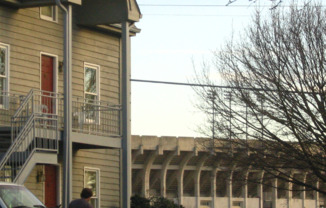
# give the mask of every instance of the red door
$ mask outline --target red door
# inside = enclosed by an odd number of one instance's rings
[[[57,206],[57,167],[53,165],[45,165],[45,206],[48,207],[53,207]]]
[[[46,92],[42,94],[42,104],[43,108],[42,109],[43,113],[52,113],[53,111],[53,95],[50,93],[48,92],[54,92],[53,69],[54,58],[49,56],[43,55],[42,54],[41,65],[41,90]]]

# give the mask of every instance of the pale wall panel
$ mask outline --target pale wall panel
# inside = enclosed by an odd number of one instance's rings
[[[117,149],[90,149],[92,150],[83,149],[76,151],[73,157],[73,197],[79,197],[80,190],[83,188],[84,172],[84,167],[92,168],[96,168],[100,169],[100,183],[101,203],[101,207],[120,207],[120,151]]]

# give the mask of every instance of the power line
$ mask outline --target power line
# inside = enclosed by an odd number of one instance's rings
[[[228,88],[232,88],[227,86],[211,85],[203,84],[187,83],[178,82],[162,81],[149,80],[135,79],[130,79],[130,81],[137,82],[150,83],[155,84],[159,84],[176,85],[186,86],[203,87],[211,87]]]
[[[160,81],[150,80],[134,79],[130,79],[130,81],[135,82],[149,83],[154,84],[158,84],[175,85],[183,86],[198,87],[211,87],[225,89],[237,89],[239,88],[229,86],[215,85],[208,84],[204,84],[186,83],[178,82]],[[258,90],[260,89],[248,88],[241,88],[244,89]]]
[[[237,5],[233,4],[227,5],[223,5],[209,4],[211,5],[195,4],[190,5],[188,4],[139,4],[139,6],[144,7],[239,7],[243,8],[245,7],[247,8],[256,6],[261,8],[264,7],[270,8],[274,5],[258,5],[254,4],[242,5]],[[291,7],[291,5],[279,5],[276,7]],[[306,5],[295,5],[298,7],[303,7]],[[321,5],[318,7],[325,7],[325,5]]]
[[[143,15],[156,16],[188,16],[192,17],[195,16],[212,17],[250,17],[250,15],[222,15],[206,14],[153,14],[147,13],[149,14],[144,13]]]
[[[264,4],[266,5],[258,5],[254,3],[250,3],[252,4],[244,5],[239,5],[231,4],[227,5],[223,4],[195,4],[139,4],[139,6],[144,7],[222,7],[226,8],[228,7],[232,7],[245,8],[243,7],[250,8],[267,8],[272,9],[275,7],[280,7],[287,8],[285,7],[290,7],[293,5],[281,5],[273,6],[272,4],[270,5]],[[235,17],[233,16],[242,17],[248,17],[252,15],[241,15],[237,14],[233,15],[229,14],[228,15],[214,14],[179,14],[171,13],[173,14],[155,13],[144,13],[144,15],[155,16],[188,16],[192,17],[192,16],[213,17]],[[298,7],[303,7],[306,5],[295,5]],[[317,7],[326,7],[325,5],[321,5]]]
[[[226,5],[203,5],[197,4],[193,5],[181,4],[183,5],[179,4],[139,4],[139,6],[143,6],[147,7],[145,6],[152,7],[226,7],[228,6]],[[248,7],[248,5],[229,5],[228,7]]]
[[[258,91],[279,92],[279,90],[273,89],[254,88],[250,87],[236,87],[219,85],[207,84],[186,83],[179,82],[161,81],[150,80],[134,79],[130,79],[130,81],[134,82],[138,82],[155,84],[159,84],[174,85],[181,86],[200,87],[208,87],[224,89],[235,89],[239,90],[239,89],[243,90]],[[318,94],[320,93],[301,91],[290,91],[284,90],[281,92],[293,93],[297,93],[314,94]]]

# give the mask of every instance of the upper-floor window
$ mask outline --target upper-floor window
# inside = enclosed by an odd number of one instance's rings
[[[84,171],[84,186],[85,188],[89,188],[92,190],[93,194],[93,195],[91,198],[90,203],[92,204],[93,208],[99,208],[100,206],[100,171],[99,169],[91,168],[85,168]]]
[[[100,82],[100,67],[97,65],[86,63],[84,65],[84,88],[85,106],[84,111],[86,112],[85,115],[85,122],[90,123],[98,123],[99,121],[99,110],[98,106],[99,104],[99,100],[100,92],[99,94]]]
[[[0,44],[0,108],[6,108],[8,104],[7,102],[8,100],[7,96],[8,96],[7,92],[9,91],[9,45],[1,43]]]
[[[57,7],[55,6],[42,6],[44,7],[40,7],[40,18],[46,20],[53,21],[57,21]]]

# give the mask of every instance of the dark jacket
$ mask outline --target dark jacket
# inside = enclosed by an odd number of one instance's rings
[[[75,200],[74,200],[69,204],[69,208],[93,208],[91,204],[87,203],[89,202],[84,199],[77,199]]]

